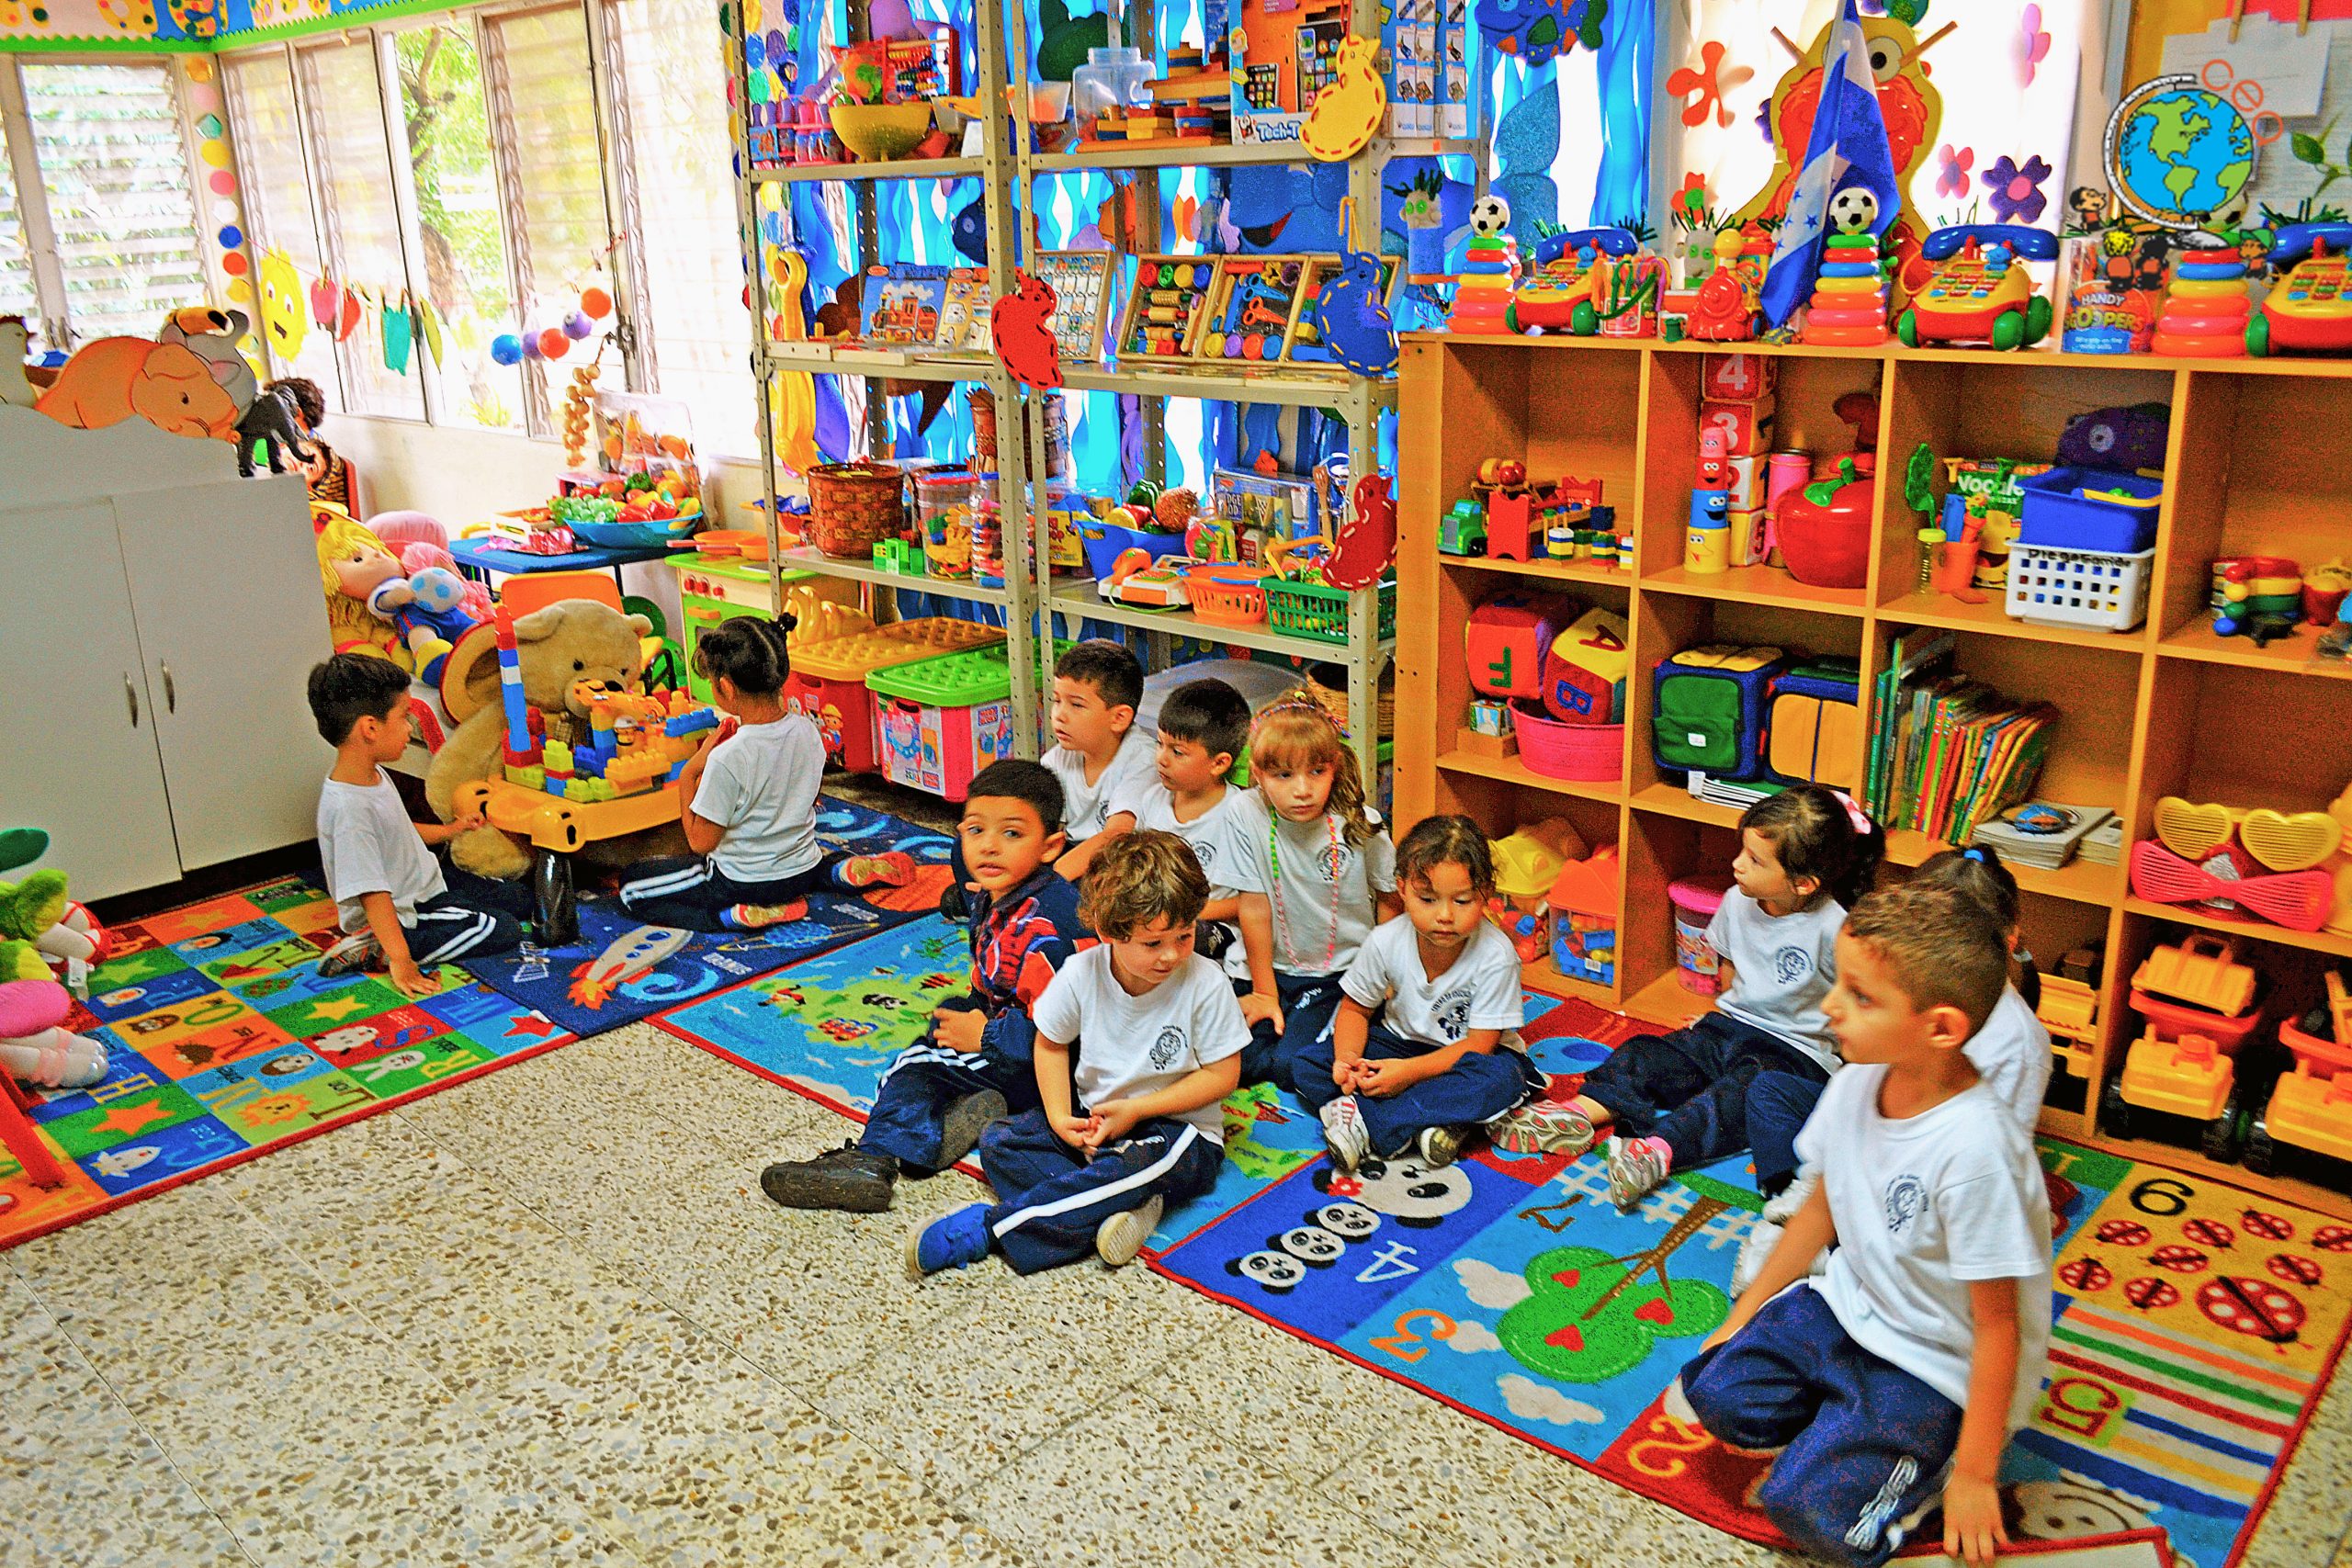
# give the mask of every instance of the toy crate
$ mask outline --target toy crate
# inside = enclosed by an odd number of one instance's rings
[[[1348,642],[1351,592],[1317,582],[1269,579],[1262,583],[1268,625],[1276,632],[1337,645]],[[1396,583],[1392,575],[1379,584],[1376,637],[1385,640],[1395,634]]]
[[[2128,555],[2033,546],[2020,542],[2013,547],[2009,559],[2006,608],[2008,615],[2034,624],[2088,627],[2123,633],[2136,628],[2146,616],[2154,549]]]
[[[2019,543],[2054,548],[2126,554],[2150,549],[2154,543],[2163,481],[2137,475],[2075,468],[2060,468],[2026,477],[2018,484],[2022,495]]]
[[[865,679],[869,673],[911,662],[1004,643],[1002,629],[951,617],[930,617],[876,627],[793,650],[793,669],[785,691],[786,705],[797,707],[817,723],[830,759],[852,773],[874,773],[882,771],[877,706]]]
[[[1009,650],[1001,643],[991,647],[925,659],[871,672],[865,680],[875,699],[883,773],[888,780],[959,803],[965,800],[972,777],[991,761],[1014,756]],[[1051,650],[1055,659],[1072,645],[1061,640]]]

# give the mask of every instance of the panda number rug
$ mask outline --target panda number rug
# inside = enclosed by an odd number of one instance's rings
[[[582,1036],[605,1032],[936,909],[948,880],[949,839],[880,811],[829,798],[821,800],[816,830],[823,847],[855,854],[903,849],[919,862],[918,880],[905,888],[874,887],[858,894],[821,891],[808,897],[798,918],[756,931],[708,934],[646,924],[633,919],[608,897],[579,904],[580,942],[554,950],[527,943],[512,953],[471,960],[465,966],[478,980]]]
[[[549,1019],[445,966],[440,993],[410,1002],[379,976],[320,977],[318,960],[337,935],[334,907],[314,885],[289,878],[110,929],[109,958],[92,972],[87,999],[68,1025],[102,1042],[109,1057],[107,1077],[86,1089],[35,1093],[31,1119],[67,1169],[62,1187],[37,1188],[14,1159],[0,1151],[0,1249],[566,1043],[574,1037]]]
[[[1367,1164],[1355,1179],[1340,1178],[1318,1157],[1269,1183],[1156,1258],[1158,1271],[1581,1464],[1621,1485],[1734,1534],[1780,1545],[1769,1524],[1745,1502],[1768,1464],[1735,1455],[1661,1409],[1665,1388],[1729,1311],[1731,1265],[1760,1207],[1743,1157],[1680,1176],[1625,1216],[1610,1204],[1603,1162],[1486,1154],[1433,1171],[1410,1159]],[[2055,1320],[2045,1393],[2004,1467],[2004,1500],[2013,1537],[2070,1543],[2085,1565],[2177,1562],[2218,1568],[2235,1562],[2342,1350],[2352,1294],[2352,1228],[2221,1184],[2044,1139],[2044,1165],[2077,1188],[2056,1247]],[[1584,1071],[1604,1049],[1584,1039],[1553,1039],[1533,1047],[1548,1072]]]

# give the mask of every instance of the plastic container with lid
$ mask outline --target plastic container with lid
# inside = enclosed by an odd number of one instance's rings
[[[1712,997],[1721,992],[1720,962],[1706,935],[1707,929],[1733,882],[1728,878],[1710,875],[1681,878],[1669,885],[1668,893],[1674,912],[1678,982],[1697,995]]]
[[[944,468],[918,475],[914,482],[918,525],[921,529],[928,569],[933,575],[947,578],[967,578],[972,570],[975,503],[980,484],[979,477],[967,470]]]
[[[870,627],[793,649],[793,670],[785,690],[786,702],[816,721],[830,758],[850,772],[875,773],[882,770],[876,702],[865,679],[873,671],[1004,642],[1002,629],[951,617],[931,617]]]
[[[966,798],[972,777],[991,761],[1014,755],[1009,650],[1000,640],[995,646],[914,661],[871,672],[865,680],[875,699],[882,772],[888,779],[959,803]],[[1072,644],[1059,640],[1051,652],[1056,659]]]

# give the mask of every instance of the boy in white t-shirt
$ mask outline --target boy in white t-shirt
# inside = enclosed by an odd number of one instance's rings
[[[1210,886],[1189,846],[1170,833],[1142,830],[1107,844],[1081,885],[1080,915],[1102,942],[1066,961],[1034,1007],[1034,1058],[1041,1107],[990,1124],[980,1139],[981,1168],[1001,1201],[953,1212],[909,1235],[906,1257],[912,1278],[978,1262],[994,1249],[1023,1275],[1074,1261],[1092,1251],[1114,1268],[1133,1260],[1165,1209],[1209,1190],[1223,1161],[1221,1100],[1236,1088],[1250,1031],[1218,966],[1195,952],[1195,929]]]
[[[1222,965],[1228,976],[1246,980],[1261,966],[1267,977],[1266,997],[1272,998],[1271,944],[1262,932],[1249,934],[1236,926],[1260,820],[1246,792],[1230,787],[1227,779],[1249,739],[1251,716],[1247,700],[1231,684],[1212,677],[1187,682],[1170,694],[1159,716],[1155,784],[1135,797],[1136,829],[1170,832],[1190,845],[1211,886],[1200,935],[1201,952]],[[1252,999],[1243,998],[1243,1013],[1253,1023],[1268,1007],[1253,1011]]]
[[[413,822],[382,765],[399,759],[411,742],[410,677],[387,659],[340,653],[314,667],[308,677],[307,698],[321,737],[336,747],[336,760],[322,787],[317,815],[317,834],[327,888],[337,903],[341,930],[350,934],[328,952],[322,973],[345,973],[382,959],[393,985],[406,997],[427,996],[438,988],[427,967],[510,950],[519,943],[531,908],[525,886],[494,882],[441,863],[430,849],[483,823],[478,815],[443,825]]]
[[[1877,1568],[1940,1496],[1945,1551],[1982,1564],[2007,1544],[1995,1483],[2007,1436],[2027,1420],[2040,1390],[2052,1319],[2050,1224],[2042,1173],[2027,1130],[1982,1081],[1964,1047],[1992,1012],[2007,979],[2003,936],[1982,907],[1948,888],[1905,886],[1862,898],[1838,941],[1838,983],[1825,1005],[1848,1065],[1832,1077],[1798,1141],[1798,1155],[1823,1177],[1727,1319],[1683,1371],[1679,1397],[1699,1424],[1729,1448],[1781,1451],[1756,1495],[1765,1513],[1801,1550],[1841,1563]],[[1836,1243],[1819,1279],[1806,1277],[1819,1253]]]
[[[729,717],[681,768],[677,779],[681,822],[692,855],[649,862],[620,887],[619,903],[632,917],[653,924],[708,931],[758,929],[799,918],[807,912],[797,902],[813,890],[903,885],[913,878],[913,861],[902,851],[851,858],[820,850],[814,820],[824,763],[823,740],[812,719],[784,704],[783,690],[790,672],[787,637],[797,619],[787,613],[775,621],[747,616],[725,623],[696,640],[695,669],[712,682],[715,703]]]

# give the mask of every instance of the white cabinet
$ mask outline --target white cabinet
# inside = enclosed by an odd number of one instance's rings
[[[43,417],[0,408],[0,824],[43,827],[53,840],[45,863],[66,870],[85,899],[174,882],[187,871],[311,838],[319,782],[331,760],[308,715],[304,677],[328,646],[314,548],[299,477],[237,480],[227,444],[175,439],[143,424],[97,432],[67,431]]]

